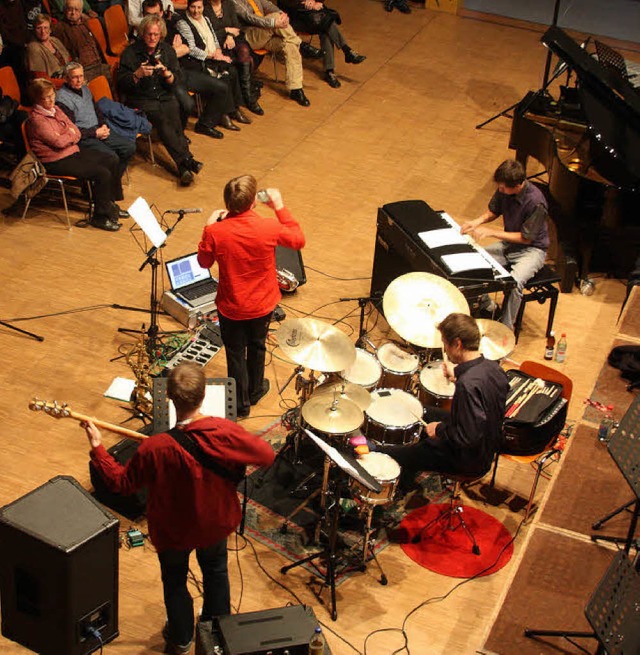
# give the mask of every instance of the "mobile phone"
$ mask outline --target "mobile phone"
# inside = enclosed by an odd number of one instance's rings
[[[262,189],[257,192],[256,196],[259,201],[266,204],[270,201],[270,197],[267,191],[263,189]]]

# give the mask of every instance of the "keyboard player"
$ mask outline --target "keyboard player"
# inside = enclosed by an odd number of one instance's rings
[[[522,299],[523,287],[544,264],[549,243],[547,224],[548,207],[544,194],[526,178],[524,167],[515,160],[510,159],[503,162],[495,171],[493,178],[498,187],[489,202],[487,211],[474,220],[463,223],[460,230],[464,234],[468,234],[477,240],[487,237],[497,238],[498,242],[489,245],[486,249],[500,264],[511,267],[511,274],[518,285],[506,296],[500,321],[512,330],[514,325]],[[480,309],[494,315],[498,307],[486,294],[480,301]],[[503,216],[504,230],[485,225]]]

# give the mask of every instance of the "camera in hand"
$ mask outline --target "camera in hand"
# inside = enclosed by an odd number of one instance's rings
[[[146,65],[154,67],[160,63],[159,60],[155,54],[149,55],[149,56],[147,60]]]

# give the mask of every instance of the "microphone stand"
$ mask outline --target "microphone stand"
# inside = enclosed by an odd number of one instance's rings
[[[345,298],[339,298],[339,302],[346,302],[357,301],[360,308],[359,327],[359,335],[355,345],[357,348],[362,347],[367,332],[364,326],[365,318],[364,316],[366,304],[370,302],[373,304],[381,299],[378,294],[377,296]]]
[[[41,342],[44,341],[44,337],[28,331],[22,329],[14,326],[4,321],[0,321],[0,326],[13,330],[17,332],[25,335],[33,339]]]

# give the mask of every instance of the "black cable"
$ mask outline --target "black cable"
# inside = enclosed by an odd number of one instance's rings
[[[103,647],[104,645],[100,631],[89,625],[86,628],[86,633],[92,636],[99,642],[100,646],[100,654],[102,655],[103,651]]]
[[[319,274],[334,280],[345,281],[354,281],[367,280],[371,280],[371,275],[364,277],[345,278],[331,275],[313,267],[305,263],[305,269],[311,270]]]
[[[23,317],[17,317],[0,319],[1,321],[9,323],[33,320],[64,315],[107,308],[111,308],[111,304],[97,304],[99,305],[94,305],[55,312],[47,314],[38,315]]]

